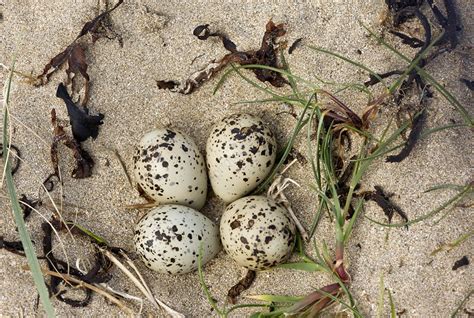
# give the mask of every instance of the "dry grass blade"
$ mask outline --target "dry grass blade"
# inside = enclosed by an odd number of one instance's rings
[[[139,278],[136,277],[130,270],[126,268],[124,264],[117,259],[112,253],[104,249],[100,249],[101,252],[127,276],[142,293],[156,308],[161,308],[168,313],[171,317],[176,318],[184,318],[185,315],[176,311],[158,299],[154,296],[136,267],[130,259],[123,252],[122,254],[125,258],[128,264],[137,274]]]
[[[69,275],[56,272],[48,270],[43,270],[44,274],[60,278],[69,283],[76,284],[80,287],[87,288],[103,296],[115,304],[129,316],[133,316],[133,311],[124,304],[124,303],[101,288],[98,287],[85,282],[74,277]]]

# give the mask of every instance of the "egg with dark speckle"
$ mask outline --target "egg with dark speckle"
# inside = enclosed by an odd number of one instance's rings
[[[276,142],[273,134],[260,118],[247,114],[234,114],[224,119],[213,127],[207,142],[206,151],[207,164],[211,185],[215,194],[226,202],[231,202],[244,196],[249,193],[259,185],[269,174],[276,160]]]
[[[144,135],[135,151],[133,159],[135,177],[137,182],[144,192],[159,204],[174,203],[188,206],[199,210],[204,206],[207,193],[207,176],[204,158],[199,151],[197,146],[191,137],[175,129],[164,128],[151,131]]]
[[[296,231],[296,227],[287,210],[272,199],[262,196],[248,196],[233,202],[226,209],[221,219],[220,226],[221,239],[224,249],[230,257],[240,265],[251,270],[262,270],[267,269],[284,261],[288,258],[292,251],[295,243]]]
[[[182,274],[192,272],[198,268],[198,256],[202,245],[202,264],[206,263],[214,257],[219,251],[221,247],[220,243],[218,226],[205,216],[199,212],[191,208],[180,205],[163,205],[152,210],[141,219],[137,224],[135,228],[134,242],[137,251],[140,257],[147,267],[160,273],[177,274]]]

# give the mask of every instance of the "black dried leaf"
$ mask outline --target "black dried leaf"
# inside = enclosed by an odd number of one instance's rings
[[[387,156],[386,161],[391,163],[400,162],[409,156],[409,155],[414,148],[421,135],[426,119],[426,110],[424,109],[414,118],[411,130],[409,134],[408,139],[405,144],[401,151],[396,155]]]
[[[474,81],[462,78],[459,80],[466,85],[468,89],[472,91],[473,89],[474,91]]]
[[[365,199],[374,201],[384,212],[388,219],[390,224],[395,213],[399,215],[405,222],[408,222],[408,217],[404,211],[390,200],[390,195],[386,194],[381,186],[374,186],[375,192],[370,192],[365,194]]]
[[[67,147],[73,151],[73,155],[76,162],[76,166],[72,172],[72,176],[79,179],[84,178],[90,177],[92,173],[92,169],[94,165],[94,161],[86,151],[81,147],[80,143],[70,136],[65,132],[63,127],[57,123],[56,114],[55,109],[52,109],[51,113],[53,129],[53,141],[51,145],[51,159],[54,170],[54,172],[47,180],[52,176],[59,176],[58,163],[58,144],[63,143]]]
[[[12,175],[14,175],[18,170],[20,166],[21,162],[21,153],[19,149],[19,148],[12,144],[10,144],[10,152],[12,149],[15,153],[15,155],[14,156],[10,156],[10,159],[13,159],[13,165],[11,169]],[[3,145],[4,144],[0,143],[0,157],[4,158],[3,157]]]
[[[466,266],[470,264],[469,260],[467,256],[463,256],[462,258],[456,261],[455,262],[452,268],[452,270],[456,270],[460,268],[461,267]]]
[[[103,124],[102,119],[103,121],[104,115],[103,114],[95,115],[89,115],[89,111],[87,107],[81,109],[74,103],[69,95],[65,86],[61,82],[57,89],[56,96],[64,101],[66,105],[74,138],[78,142],[82,142],[91,137],[94,139],[98,136],[99,129],[99,125]]]
[[[254,281],[256,277],[256,272],[251,270],[248,270],[246,276],[243,278],[235,285],[228,291],[227,300],[228,298],[229,303],[234,304],[235,304],[237,299],[243,291],[247,290],[251,285]]]
[[[303,38],[298,38],[298,40],[297,38],[289,48],[288,50],[288,54],[292,54],[294,50],[298,47],[299,47],[300,44]]]

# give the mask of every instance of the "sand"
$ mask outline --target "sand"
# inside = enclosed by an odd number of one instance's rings
[[[279,103],[240,105],[235,102],[268,97],[235,76],[230,78],[216,94],[211,94],[219,76],[191,95],[185,96],[158,89],[155,80],[181,79],[227,52],[217,40],[199,41],[191,34],[195,26],[206,23],[224,32],[243,50],[258,48],[268,19],[287,24],[289,44],[302,36],[304,44],[324,47],[358,60],[381,72],[404,66],[403,62],[369,38],[358,20],[380,32],[379,20],[385,9],[384,1],[300,1],[293,4],[289,1],[215,1],[185,2],[173,0],[161,2],[128,0],[111,15],[115,29],[123,38],[123,47],[115,40],[100,39],[87,53],[92,84],[91,98],[88,105],[92,111],[106,114],[98,139],[83,144],[96,160],[93,177],[81,180],[70,178],[73,162],[67,149],[61,148],[60,166],[64,179],[62,194],[66,206],[63,212],[64,218],[76,220],[108,240],[110,244],[132,251],[133,225],[145,211],[124,209],[124,205],[144,202],[129,184],[117,159],[111,150],[118,150],[130,172],[133,147],[144,133],[156,127],[173,126],[193,136],[202,151],[213,123],[231,113],[244,112],[260,115],[276,133],[280,147],[284,145],[296,120],[290,116],[279,114],[287,108]],[[389,229],[372,223],[363,217],[359,219],[347,249],[349,271],[353,279],[351,290],[363,314],[368,317],[376,316],[380,276],[384,277],[385,286],[392,292],[396,309],[404,317],[447,317],[473,286],[474,274],[471,265],[452,271],[453,263],[466,254],[472,261],[473,238],[451,251],[430,255],[439,245],[453,240],[473,229],[472,209],[459,207],[435,226],[432,219],[410,227]],[[393,199],[413,219],[433,210],[454,195],[451,191],[423,193],[429,187],[443,183],[465,184],[472,180],[474,162],[472,130],[452,129],[435,134],[421,141],[405,161],[396,165],[377,160],[363,182],[363,189],[370,190],[377,184],[396,194]],[[0,2],[0,62],[8,65],[16,57],[16,68],[22,72],[38,74],[49,60],[72,41],[84,23],[97,14],[97,0],[36,1],[10,0]],[[36,89],[16,76],[13,82],[11,104],[14,132],[13,143],[21,149],[24,162],[14,179],[19,192],[35,198],[42,181],[51,171],[49,148],[51,138],[50,109],[55,108],[62,123],[68,125],[67,114],[63,102],[55,97],[56,85],[66,78],[61,70],[53,76],[49,84]],[[462,21],[461,43],[457,50],[439,57],[427,70],[452,92],[472,112],[472,93],[459,81],[460,77],[472,77],[473,66],[472,49],[474,38],[472,1],[456,1]],[[0,257],[0,316],[43,315],[41,307],[36,307],[37,294],[30,274],[22,269],[27,260],[1,249]],[[152,272],[139,262],[139,267],[156,296],[174,308],[190,317],[206,317],[214,314],[199,285],[197,273],[178,276],[169,276]],[[293,72],[316,83],[315,76],[338,82],[362,82],[368,76],[354,67],[306,48],[299,48],[287,58]],[[268,293],[302,295],[331,282],[327,275],[277,269],[259,273],[256,282],[244,295]],[[227,291],[245,273],[222,252],[205,267],[205,276],[211,292],[222,306]],[[311,174],[309,165],[297,164],[287,173],[303,187],[290,189],[287,194],[295,210],[306,226],[311,222],[318,197],[309,188]],[[52,298],[57,316],[124,316],[123,312],[95,294],[91,303],[87,308],[74,308]],[[436,94],[429,104],[427,129],[462,119],[440,95]],[[5,189],[1,189],[0,233],[7,240],[18,240]],[[62,234],[70,261],[91,258],[92,247],[83,238],[74,241]],[[315,236],[317,242],[326,241],[332,250],[334,239],[332,222],[325,216]],[[110,286],[137,296],[140,292],[115,268]],[[41,217],[35,214],[27,221],[33,241],[41,255]],[[217,222],[225,205],[212,195],[202,212]],[[366,105],[365,97],[350,91],[339,95],[359,114]],[[394,114],[394,109],[383,108],[376,123],[377,130],[382,128]],[[384,221],[383,212],[371,201],[366,206],[365,215]],[[388,41],[406,54],[413,55],[414,51],[387,34]],[[144,313],[160,317],[165,315],[145,302]],[[305,153],[305,138],[299,138],[296,148]],[[472,297],[464,307],[473,314],[474,301]],[[236,311],[234,317],[248,316],[251,310]],[[1,70],[0,83],[5,82],[7,71]],[[56,200],[60,200],[61,192],[57,190],[52,194]],[[140,309],[138,303],[128,303],[136,312]],[[48,218],[51,213],[43,207],[40,212]],[[65,257],[57,244],[56,256]],[[390,315],[387,300],[383,316]]]

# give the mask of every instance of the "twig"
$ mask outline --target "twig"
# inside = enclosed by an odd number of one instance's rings
[[[291,163],[284,168],[281,172],[276,175],[276,177],[270,186],[268,190],[267,195],[273,199],[278,203],[282,205],[287,209],[296,225],[304,241],[309,241],[309,236],[307,232],[299,220],[296,216],[292,208],[290,203],[284,193],[284,190],[288,187],[290,183],[294,184],[300,187],[300,185],[293,180],[289,178],[283,178],[283,174],[298,160],[294,159]]]

